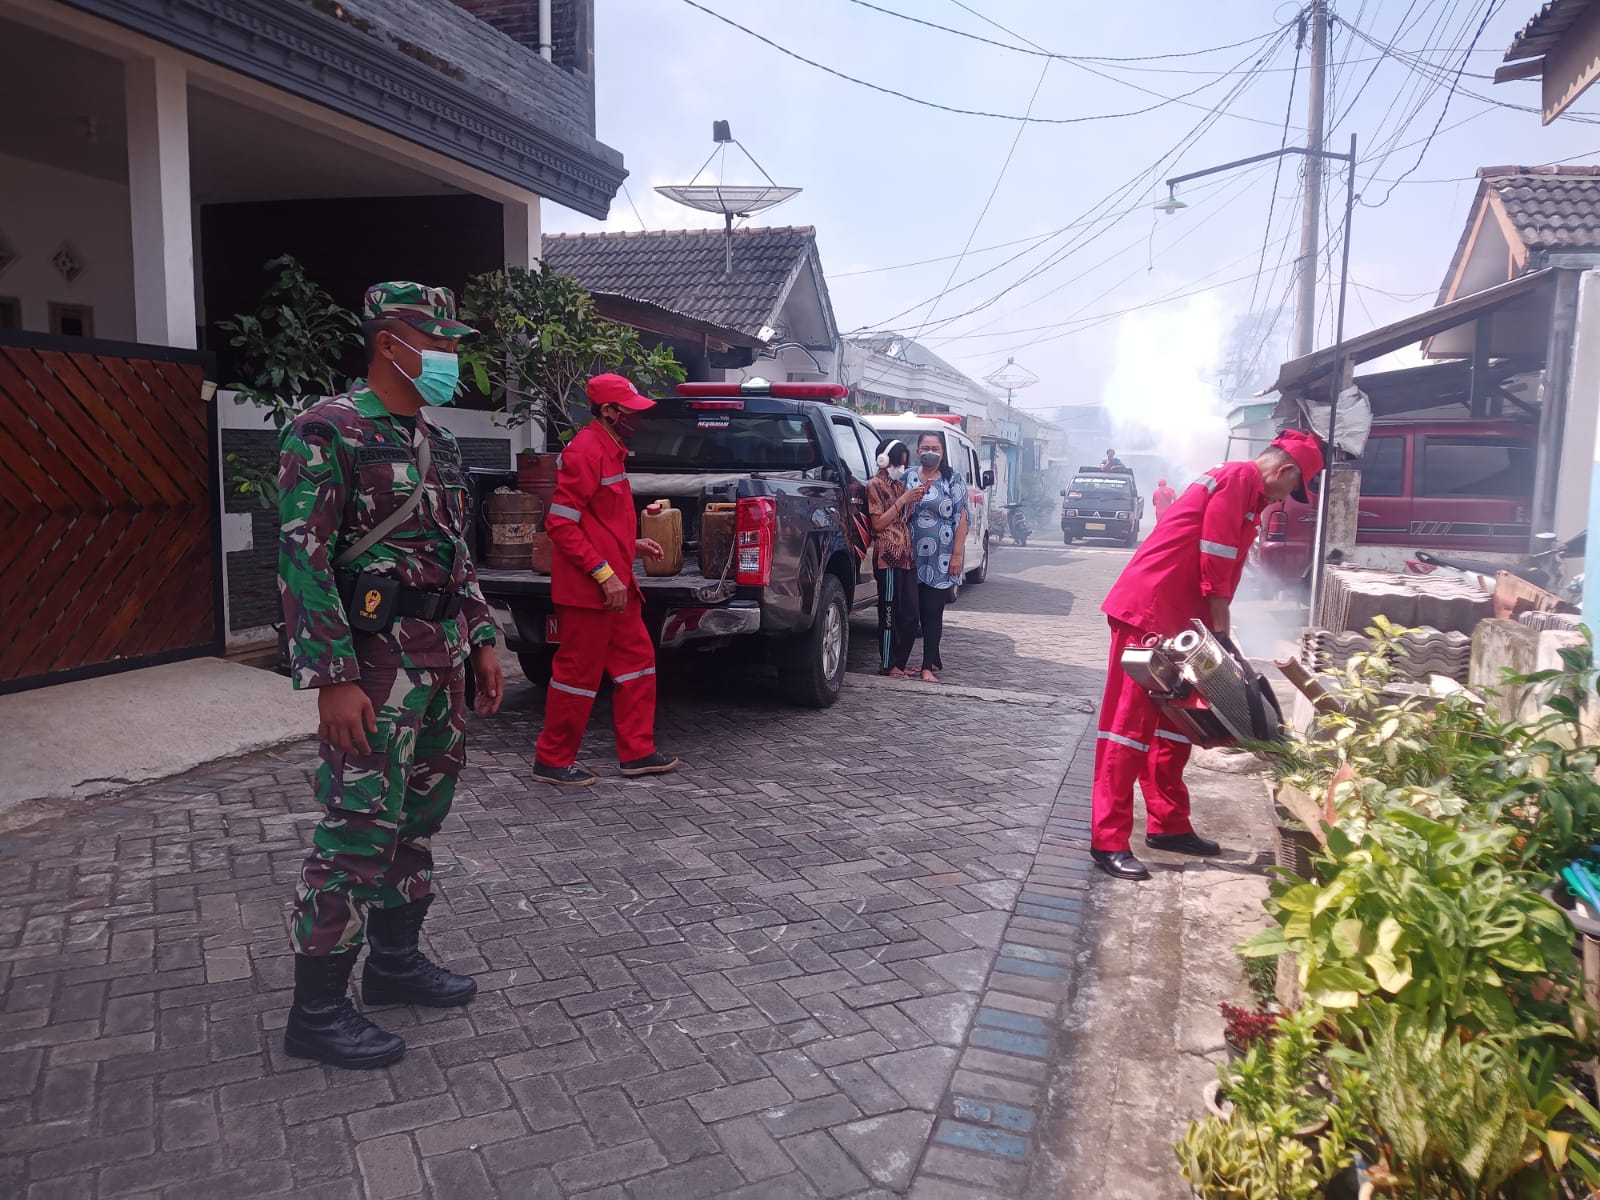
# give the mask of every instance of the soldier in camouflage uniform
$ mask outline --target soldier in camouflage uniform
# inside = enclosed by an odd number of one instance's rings
[[[504,685],[494,646],[496,634],[470,557],[468,492],[455,437],[428,418],[426,408],[453,400],[458,374],[456,343],[475,331],[458,322],[451,291],[402,282],[374,285],[363,306],[368,373],[349,393],[319,401],[299,416],[283,438],[280,468],[280,585],[295,688],[318,688],[321,755],[314,795],[325,810],[301,873],[291,934],[296,957],[294,1001],[285,1034],[286,1052],[344,1067],[384,1066],[404,1054],[404,1042],[359,1015],[347,995],[351,972],[362,941],[371,943],[361,985],[365,1004],[410,1003],[439,1007],[466,1004],[477,985],[429,961],[417,944],[431,899],[431,842],[448,812],[465,753],[464,663],[471,661],[481,713],[498,709]],[[399,523],[351,559],[357,544],[399,510],[407,509]],[[419,483],[423,455],[431,461]]]

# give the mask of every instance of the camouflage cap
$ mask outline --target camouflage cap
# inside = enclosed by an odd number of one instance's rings
[[[362,320],[398,319],[426,333],[444,337],[459,338],[474,335],[477,331],[457,320],[457,306],[454,294],[449,288],[428,286],[408,281],[375,283],[366,290]]]

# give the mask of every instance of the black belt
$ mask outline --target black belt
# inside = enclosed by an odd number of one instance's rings
[[[431,592],[399,587],[395,604],[395,616],[414,618],[436,622],[454,619],[462,609],[464,598],[461,592],[447,593]],[[338,578],[341,596],[348,608],[357,574],[339,573]]]
[[[400,616],[417,618],[430,621],[441,621],[453,619],[460,613],[463,603],[463,595],[459,593],[436,593],[400,588],[395,612]]]

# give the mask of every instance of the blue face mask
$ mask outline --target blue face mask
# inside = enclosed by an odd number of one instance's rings
[[[418,375],[412,376],[399,368],[411,381],[421,397],[429,406],[443,406],[453,402],[459,383],[459,357],[454,353],[430,350],[419,350],[408,343],[403,343],[420,355],[421,365]]]

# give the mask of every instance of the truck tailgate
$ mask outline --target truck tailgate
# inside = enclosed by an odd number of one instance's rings
[[[671,606],[710,605],[720,604],[734,597],[737,589],[732,579],[722,580],[707,578],[692,564],[686,562],[684,569],[674,576],[655,577],[636,570],[635,577],[647,603]],[[535,598],[549,601],[551,577],[524,570],[478,567],[477,573],[481,588],[490,600],[502,598]]]

